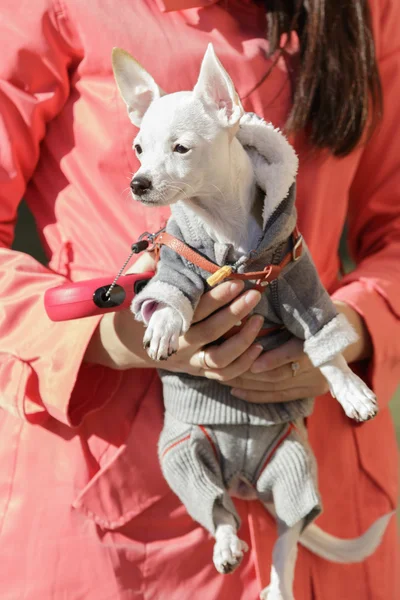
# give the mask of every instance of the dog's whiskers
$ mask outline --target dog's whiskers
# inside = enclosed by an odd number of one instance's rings
[[[221,195],[223,200],[225,201],[225,194],[221,191],[219,187],[214,184],[210,182],[209,185],[210,185],[216,189]]]
[[[166,183],[166,189],[170,189],[183,194],[185,198],[185,199],[189,199],[189,197],[185,191],[176,181],[172,180],[171,181],[170,183]]]

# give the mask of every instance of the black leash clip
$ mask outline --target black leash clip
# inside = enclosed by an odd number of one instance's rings
[[[154,233],[145,232],[141,234],[137,242],[133,243],[131,247],[132,254],[137,254],[143,251],[148,249],[153,243],[156,238],[159,234],[165,230],[165,227]],[[153,248],[151,246],[150,252]]]
[[[147,249],[150,244],[150,242],[146,239],[139,240],[135,243],[131,245],[131,250],[133,254],[138,254]]]

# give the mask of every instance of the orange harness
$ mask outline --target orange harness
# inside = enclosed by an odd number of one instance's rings
[[[212,287],[225,280],[235,280],[254,281],[253,289],[261,291],[273,281],[277,279],[284,268],[291,262],[295,262],[301,257],[303,248],[303,239],[296,225],[291,235],[292,243],[292,249],[286,254],[278,265],[267,264],[262,271],[240,273],[234,272],[234,267],[227,265],[222,267],[209,260],[190,247],[181,240],[164,231],[157,234],[149,251],[155,251],[156,260],[158,260],[161,246],[165,245],[187,260],[205,271],[211,273],[211,276],[207,279],[207,283]],[[284,328],[278,325],[277,326],[261,329],[256,337],[261,337]],[[234,327],[223,336],[228,338],[234,335],[241,330],[247,319],[247,317],[241,321],[240,325]]]

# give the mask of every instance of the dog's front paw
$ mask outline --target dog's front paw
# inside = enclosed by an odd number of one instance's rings
[[[248,545],[243,541],[238,538],[234,531],[227,533],[217,539],[215,544],[213,554],[213,562],[218,572],[222,574],[232,573],[241,562],[244,554],[248,549]]]
[[[179,313],[173,308],[163,305],[159,305],[153,313],[148,324],[143,340],[144,346],[149,356],[154,360],[160,361],[168,359],[168,357],[177,352],[179,343],[179,337],[182,331],[183,321]]]
[[[331,385],[331,393],[339,402],[342,406],[347,416],[357,421],[362,422],[372,418],[378,413],[378,407],[375,395],[361,379],[350,370],[343,377],[338,385]]]

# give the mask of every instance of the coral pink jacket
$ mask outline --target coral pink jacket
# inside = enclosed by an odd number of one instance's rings
[[[138,167],[131,146],[135,130],[129,123],[111,74],[111,48],[118,45],[133,54],[167,92],[193,88],[207,43],[212,41],[220,58],[232,76],[245,107],[282,127],[290,104],[289,73],[298,56],[296,46],[264,77],[270,68],[262,7],[247,0],[212,1],[110,0],[23,0],[19,3],[3,0],[1,9],[0,114],[0,432],[0,593],[2,600],[117,600],[256,599],[260,586],[267,583],[274,532],[272,520],[258,503],[239,503],[244,523],[242,534],[253,546],[241,569],[227,578],[216,573],[211,562],[212,541],[187,515],[162,478],[155,453],[163,416],[160,386],[155,370],[115,371],[81,361],[99,318],[63,323],[50,323],[43,308],[44,290],[67,281],[115,273],[125,259],[131,242],[144,230],[158,230],[168,213],[133,204],[127,191],[129,176]],[[347,537],[358,535],[380,515],[395,508],[397,496],[397,449],[387,404],[400,377],[400,121],[398,111],[400,91],[400,4],[392,0],[371,2],[385,101],[385,118],[371,140],[343,160],[312,152],[303,138],[293,140],[300,157],[298,200],[299,224],[315,259],[322,280],[334,296],[349,303],[364,316],[374,344],[374,361],[357,367],[373,383],[382,410],[376,419],[359,427],[347,419],[338,404],[329,397],[319,398],[308,428],[319,465],[319,479],[325,510],[318,523],[330,533]],[[400,596],[396,581],[396,535],[394,520],[380,548],[364,565],[331,565],[301,550],[296,577],[296,599],[394,600]],[[18,203],[24,194],[33,213],[50,261],[46,268],[30,257],[10,250]],[[339,281],[338,244],[347,214],[352,251],[359,266]]]

